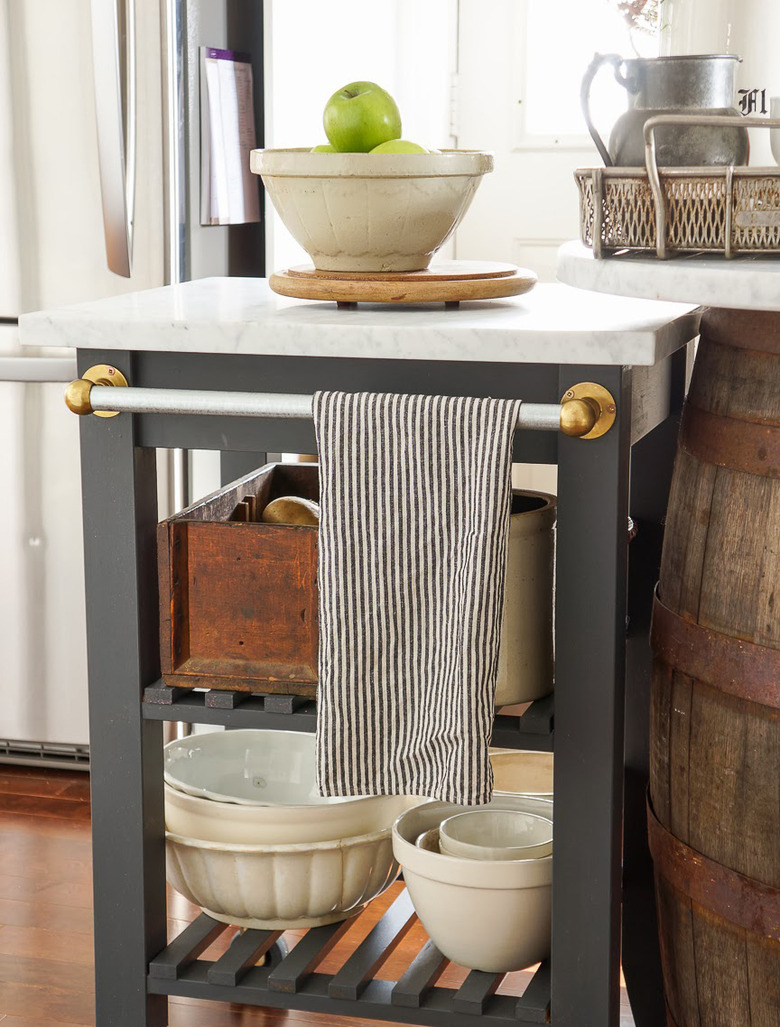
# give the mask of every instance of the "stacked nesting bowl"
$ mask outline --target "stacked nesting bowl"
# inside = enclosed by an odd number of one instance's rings
[[[241,927],[268,929],[308,928],[344,920],[359,911],[393,882],[400,870],[392,851],[391,828],[397,816],[422,800],[398,795],[324,799],[316,791],[314,738],[312,734],[291,731],[237,730],[195,735],[167,744],[164,753],[167,877],[173,887],[215,919]]]
[[[491,753],[495,789],[491,803],[472,808],[436,801],[419,804],[401,813],[393,828],[393,849],[415,910],[433,942],[447,958],[465,967],[492,973],[511,972],[537,963],[549,956],[551,937],[552,858],[551,846],[543,856],[502,859],[502,853],[490,850],[489,830],[475,840],[484,843],[484,851],[477,856],[450,855],[442,849],[442,831],[467,812],[471,820],[482,814],[489,820],[493,811],[507,811],[549,821],[552,834],[552,755],[544,753],[520,752]]]

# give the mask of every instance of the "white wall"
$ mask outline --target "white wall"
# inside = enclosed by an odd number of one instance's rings
[[[266,5],[265,39],[266,147],[310,147],[327,141],[322,126],[322,113],[330,95],[354,80],[375,81],[393,95],[401,112],[403,137],[440,148],[448,145],[450,70],[454,63],[455,7],[453,0],[390,0],[379,2],[360,0],[270,0]],[[267,265],[269,272],[310,261],[272,212],[267,225]]]
[[[767,112],[757,111],[757,116],[768,112],[768,97],[780,95],[780,59],[777,54],[780,41],[780,0],[665,0],[665,21],[663,33],[663,53],[675,54],[729,53],[742,57],[742,62],[736,73],[736,88],[766,90]],[[775,162],[770,149],[768,132],[763,129],[750,130],[751,143],[750,162],[751,166],[773,166]]]

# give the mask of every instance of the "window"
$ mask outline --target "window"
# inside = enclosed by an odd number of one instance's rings
[[[523,53],[517,65],[518,118],[516,144],[519,149],[582,148],[587,132],[579,100],[582,77],[595,53],[617,53],[624,57],[658,55],[657,33],[632,29],[619,7],[618,0],[526,0],[518,5],[518,16],[522,21],[517,38],[524,40]],[[626,96],[608,68],[596,75],[591,92],[591,110],[595,126],[611,127],[626,107]]]

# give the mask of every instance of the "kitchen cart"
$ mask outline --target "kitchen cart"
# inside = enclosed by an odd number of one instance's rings
[[[558,1027],[615,1027],[618,1016],[621,915],[626,921],[624,963],[640,1023],[662,1023],[660,984],[655,965],[649,861],[644,855],[649,610],[689,346],[697,331],[698,310],[688,306],[594,296],[565,286],[541,285],[524,297],[451,307],[362,306],[355,310],[280,298],[258,279],[211,279],[25,316],[21,329],[27,345],[77,347],[79,374],[98,364],[121,371],[130,387],[110,389],[115,403],[142,413],[82,417],[82,459],[88,619],[94,855],[97,1027],[153,1027],[167,1023],[167,994],[445,1027],[551,1022]],[[216,962],[198,958],[219,926],[203,915],[167,944],[162,749],[163,721],[313,730],[314,705],[296,698],[254,696],[241,702],[208,693],[165,689],[160,680],[155,532],[157,521],[155,449],[173,448],[222,450],[231,475],[262,463],[267,452],[314,452],[313,426],[300,399],[319,389],[519,397],[527,404],[521,418],[547,430],[515,432],[515,460],[558,466],[557,589],[557,681],[553,698],[537,701],[521,716],[497,715],[493,744],[555,751],[555,833],[552,952],[520,998],[494,993],[501,977],[472,971],[458,990],[436,987],[442,957],[428,944],[395,983],[374,976],[412,915],[405,892],[335,974],[318,973],[317,961],[331,946],[337,927],[311,929],[286,957],[254,966],[270,939],[250,930]],[[581,382],[603,385],[615,400],[615,424],[599,439],[569,437],[556,430],[561,398]],[[103,405],[109,385],[81,386],[82,410]],[[255,405],[244,394],[232,403],[223,393],[261,393]],[[639,530],[628,543],[628,512]],[[108,383],[111,370],[92,375]]]

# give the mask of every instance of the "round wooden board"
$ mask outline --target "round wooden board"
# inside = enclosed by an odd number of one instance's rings
[[[280,295],[315,300],[333,301],[343,305],[364,302],[393,303],[414,303],[435,302],[456,303],[460,301],[509,297],[529,291],[538,282],[535,272],[509,264],[490,262],[445,261],[421,271],[390,273],[386,274],[370,273],[317,271],[312,267],[296,267],[271,275],[270,288]]]

